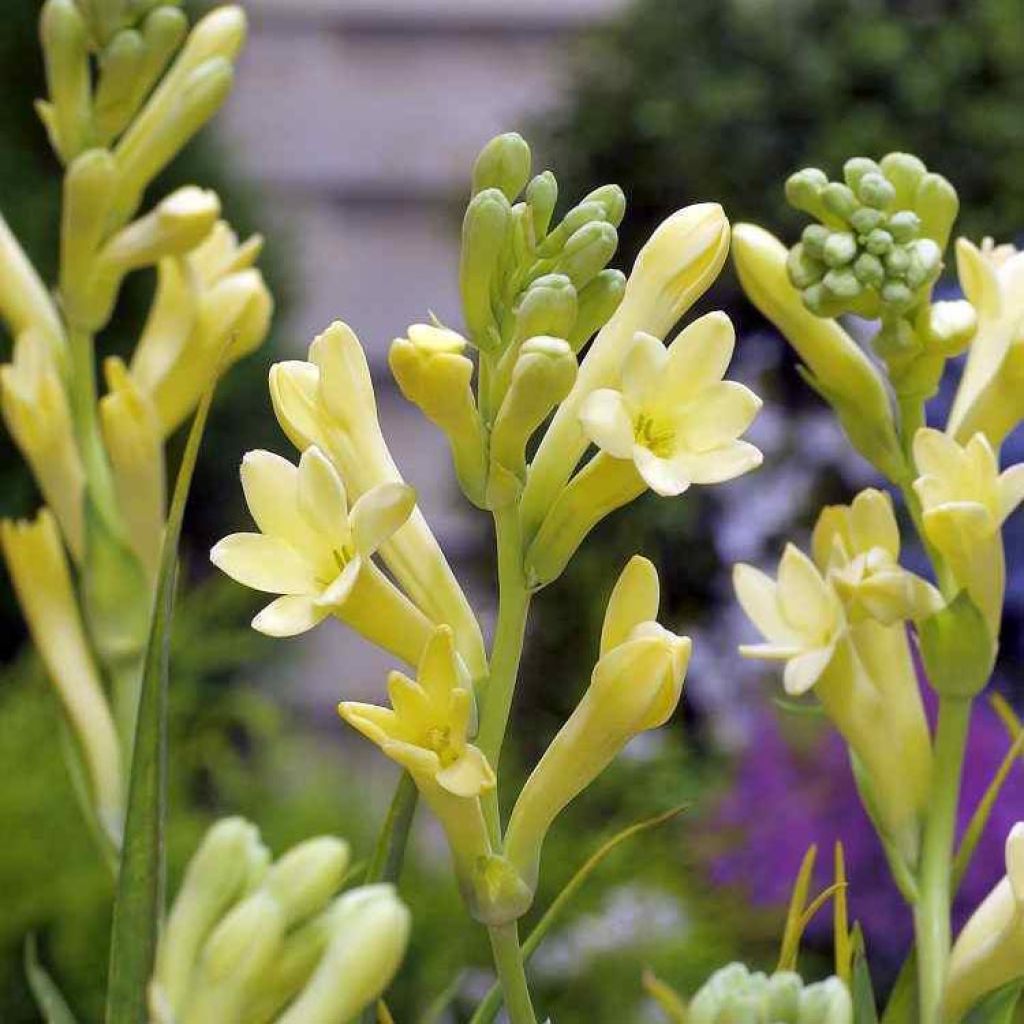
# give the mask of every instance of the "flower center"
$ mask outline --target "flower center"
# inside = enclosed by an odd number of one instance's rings
[[[347,545],[339,548],[332,549],[331,556],[337,573],[333,574],[328,571],[324,571],[323,575],[317,575],[316,580],[321,588],[326,588],[331,584],[338,573],[342,572],[351,561],[354,556],[354,550]]]
[[[452,741],[451,730],[449,726],[441,727],[434,726],[426,731],[425,746],[437,754],[443,768],[449,767],[459,758],[459,753]]]
[[[649,415],[641,412],[634,421],[634,435],[636,443],[652,452],[655,456],[666,457],[672,454],[675,438],[675,432],[672,427],[659,424]]]

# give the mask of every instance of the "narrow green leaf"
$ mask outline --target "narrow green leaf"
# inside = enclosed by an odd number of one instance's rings
[[[686,1009],[685,1004],[677,992],[666,983],[662,981],[650,970],[645,970],[642,979],[643,988],[655,1001],[661,1010],[672,1024],[686,1024]]]
[[[858,922],[854,926],[850,941],[852,956],[852,973],[849,983],[853,1004],[853,1024],[878,1024],[878,1015],[872,979],[870,973],[862,930]]]
[[[132,761],[124,843],[113,918],[106,1012],[106,1024],[137,1024],[146,1018],[146,987],[151,976],[163,903],[164,871],[164,834],[166,814],[168,652],[178,564],[178,545],[185,506],[213,393],[212,385],[201,401],[194,418],[178,474],[165,532],[151,625],[146,647]]]
[[[837,890],[833,908],[834,958],[836,975],[849,986],[851,985],[853,959],[856,952],[849,927],[847,895],[846,891],[847,885],[844,850],[841,842],[837,841],[834,848],[834,881],[841,887]]]
[[[777,970],[790,970],[795,964],[801,931],[800,921],[806,907],[809,890],[818,849],[813,843],[805,853],[794,884],[786,917]]]
[[[964,1024],[1014,1024],[1017,1009],[1024,987],[1024,979],[1019,979],[1000,988],[986,997],[970,1011],[964,1019]]]
[[[882,1018],[882,1024],[916,1024],[918,1016],[917,1001],[917,979],[916,956],[912,951],[904,962],[892,990]]]
[[[25,946],[25,969],[30,988],[45,1024],[76,1024],[75,1018],[54,981],[39,961],[35,936],[29,934]]]
[[[522,954],[525,961],[534,953],[581,886],[603,861],[621,844],[634,836],[664,824],[679,816],[689,805],[683,804],[655,816],[633,824],[617,833],[604,843],[577,871],[547,909],[522,945]],[[471,1018],[470,1024],[491,1024],[502,1004],[501,986],[495,982]]]

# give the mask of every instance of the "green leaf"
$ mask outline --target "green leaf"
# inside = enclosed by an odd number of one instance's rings
[[[547,909],[522,946],[522,955],[525,962],[533,954],[581,886],[596,869],[619,845],[636,835],[671,821],[684,811],[688,805],[684,804],[658,815],[633,824],[617,833],[604,843],[577,871]],[[502,1004],[501,986],[496,982],[488,992],[471,1019],[470,1024],[491,1024]]]
[[[178,564],[178,545],[187,497],[213,393],[212,385],[201,401],[194,418],[178,474],[165,532],[151,625],[146,647],[131,769],[124,843],[113,917],[106,1014],[106,1024],[137,1024],[146,1018],[146,990],[154,962],[158,931],[163,909],[164,867],[164,833],[166,814],[168,652]]]
[[[873,985],[867,960],[863,936],[859,923],[853,928],[851,941],[853,961],[850,985],[853,1004],[853,1024],[878,1024],[878,1014]]]
[[[666,983],[662,981],[650,970],[645,970],[642,980],[644,989],[655,1001],[664,1014],[672,1024],[686,1024],[686,1009],[685,1004],[679,994]]]
[[[918,1013],[917,1004],[917,979],[916,956],[912,951],[905,961],[898,975],[882,1018],[882,1024],[917,1024]]]
[[[29,934],[25,946],[25,971],[33,996],[46,1024],[77,1024],[74,1017],[58,987],[39,961],[35,936]]]
[[[985,997],[965,1018],[963,1024],[1014,1024],[1017,1007],[1024,989],[1024,977],[1008,984]]]

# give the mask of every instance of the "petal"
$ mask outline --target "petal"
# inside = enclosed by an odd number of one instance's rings
[[[440,759],[436,753],[425,748],[407,742],[391,740],[382,745],[382,749],[387,756],[403,766],[412,774],[434,778],[440,770]]]
[[[320,395],[329,412],[348,429],[368,418],[376,422],[377,413],[372,381],[365,353],[354,331],[347,324],[335,320],[310,346],[310,359],[319,367],[321,384]]]
[[[999,276],[995,265],[971,242],[965,238],[958,238],[956,245],[957,270],[960,286],[965,296],[983,317],[995,319],[1000,315],[1002,302]]]
[[[617,580],[606,607],[600,641],[600,656],[624,642],[637,625],[656,619],[660,600],[660,586],[657,571],[651,561],[637,554],[631,558]]]
[[[774,644],[741,644],[738,649],[741,656],[750,659],[778,661],[787,661],[800,655],[804,649],[799,646],[790,646]]]
[[[673,341],[668,349],[668,359],[659,383],[659,395],[670,407],[685,399],[691,398],[711,385],[722,380],[733,354],[735,335],[732,323],[725,314],[717,311],[702,316],[686,327]]]
[[[660,382],[668,357],[665,346],[659,338],[639,330],[634,336],[632,345],[624,358],[621,371],[621,381],[622,391],[628,402],[635,407],[642,407],[651,394],[660,388]]]
[[[831,661],[834,653],[834,646],[829,646],[808,651],[793,658],[787,663],[784,672],[784,689],[790,696],[799,696],[809,691],[817,682]]]
[[[458,797],[469,798],[477,797],[480,793],[494,788],[496,782],[494,773],[485,756],[476,746],[468,745],[461,756],[454,763],[438,772],[435,777],[438,784],[444,789]]]
[[[800,647],[799,637],[783,617],[779,602],[778,585],[770,576],[750,565],[739,563],[733,569],[733,584],[740,606],[751,621],[769,641],[789,647]]]
[[[256,615],[252,622],[252,627],[265,635],[277,637],[288,637],[297,635],[309,630],[320,623],[328,613],[326,609],[319,608],[307,595],[288,595],[277,598]]]
[[[1017,822],[1012,828],[1007,837],[1005,848],[1005,854],[1006,874],[1018,905],[1024,903],[1024,822]]]
[[[731,381],[720,381],[700,392],[690,401],[683,404],[673,413],[680,446],[691,451],[701,452],[724,446],[740,437],[748,428],[762,406],[762,400],[744,385]]]
[[[442,705],[448,698],[453,689],[460,685],[461,681],[456,660],[453,633],[447,625],[436,628],[424,648],[417,670],[418,681],[434,703]]]
[[[313,568],[309,561],[284,540],[255,533],[241,533],[228,536],[216,544],[209,555],[213,564],[238,582],[257,590],[279,594],[312,594],[318,589]]]
[[[338,705],[339,715],[350,725],[375,744],[383,748],[396,729],[396,718],[394,712],[389,709],[366,703],[346,701]]]
[[[240,475],[246,502],[259,531],[267,535],[287,540],[294,540],[297,515],[297,467],[283,457],[267,451],[258,450],[245,453],[241,464]]]
[[[998,486],[999,520],[1001,525],[1016,509],[1024,499],[1024,464],[1018,464],[1007,469],[999,477]]]
[[[309,528],[324,539],[329,547],[339,551],[350,546],[351,538],[348,520],[348,504],[344,485],[330,460],[315,446],[310,446],[301,456],[298,471],[298,506]]]
[[[932,475],[946,481],[954,480],[959,477],[962,458],[962,452],[955,440],[942,432],[931,428],[921,428],[916,432],[913,442],[913,453],[915,465],[920,475]]]
[[[893,509],[892,500],[889,494],[873,488],[868,488],[858,494],[852,503],[850,509],[850,530],[855,549],[853,554],[865,553],[874,548],[880,548],[889,554],[894,560],[898,559],[900,548],[900,536]]]
[[[689,479],[692,483],[704,485],[714,484],[728,481],[744,474],[760,466],[763,461],[763,456],[759,449],[745,441],[734,441],[726,446],[702,452],[682,452],[672,457],[671,461],[676,467],[680,475]]]
[[[787,545],[779,565],[778,580],[779,603],[784,620],[802,636],[814,638],[822,638],[833,631],[835,624],[835,597],[809,558],[791,543]]]
[[[408,520],[416,504],[416,494],[413,488],[403,483],[387,482],[374,487],[362,495],[354,504],[350,519],[353,540],[356,550],[368,558]]]
[[[634,426],[622,394],[612,389],[603,388],[594,391],[584,400],[580,413],[581,426],[588,438],[602,450],[616,458],[630,459],[634,440]]]
[[[473,715],[474,695],[469,689],[459,687],[451,690],[447,719],[447,723],[450,729],[453,742],[457,744],[464,744],[468,735],[469,725]]]
[[[395,671],[389,674],[387,683],[389,699],[401,726],[400,733],[395,732],[396,737],[413,741],[419,739],[432,723],[432,709],[430,700],[422,687],[403,673]]]
[[[282,429],[292,444],[301,451],[313,444],[322,444],[324,421],[317,399],[319,388],[320,374],[317,366],[304,361],[290,360],[274,364],[271,368],[269,376],[270,394],[275,414]]]
[[[689,488],[691,481],[682,471],[674,459],[660,458],[647,449],[636,444],[633,449],[633,460],[640,474],[650,489],[659,495],[668,497],[680,495]]]
[[[315,599],[317,606],[325,609],[328,614],[331,610],[342,608],[350,596],[356,584],[358,576],[365,566],[360,558],[356,557],[346,564],[342,570],[337,576]]]

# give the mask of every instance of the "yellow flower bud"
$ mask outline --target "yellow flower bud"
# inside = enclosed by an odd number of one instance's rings
[[[691,651],[690,638],[675,635],[654,622],[659,602],[658,578],[652,563],[636,555],[626,566],[612,593],[606,613],[599,660],[586,693],[568,721],[557,734],[523,788],[508,824],[505,848],[507,858],[531,889],[536,885],[541,849],[545,837],[556,816],[609,765],[628,741],[641,732],[662,726],[678,705]]]
[[[84,548],[84,499],[85,477],[75,438],[70,408],[63,385],[53,361],[52,351],[41,335],[30,329],[17,336],[12,363],[0,367],[0,406],[6,426],[31,468],[46,502],[54,512],[75,561],[80,563]]]
[[[110,460],[118,506],[121,513],[132,549],[152,582],[156,578],[162,545],[166,506],[165,464],[162,427],[153,402],[137,387],[120,358],[110,357],[104,365],[109,391],[99,402],[100,419],[103,437]]]
[[[476,347],[483,351],[494,351],[500,346],[501,340],[492,306],[492,296],[504,246],[510,229],[511,213],[508,200],[498,188],[486,188],[475,195],[468,205],[463,223],[459,283],[466,329],[470,339]]]
[[[793,347],[811,375],[810,384],[832,405],[853,446],[889,479],[898,480],[904,476],[904,462],[896,432],[891,402],[881,373],[851,337],[833,320],[814,315],[804,305],[800,294],[789,281],[786,268],[787,250],[775,237],[755,225],[741,224],[734,229],[733,257],[742,286],[749,299],[779,330]]]
[[[11,335],[15,337],[30,329],[42,336],[50,348],[55,360],[62,361],[65,355],[65,344],[62,326],[49,293],[1,215],[0,218],[0,316],[8,326]]]
[[[350,849],[346,842],[331,836],[320,836],[303,842],[293,847],[270,867],[262,881],[262,887],[275,898],[282,910],[287,928],[302,921],[321,910],[342,885],[350,859]]]
[[[121,757],[117,733],[84,631],[60,537],[52,514],[44,507],[34,521],[0,521],[0,539],[12,582],[34,643],[62,705],[83,764],[98,822],[115,847],[119,846],[124,806]]]
[[[41,102],[38,108],[56,152],[66,164],[87,146],[91,127],[91,96],[88,31],[81,14],[73,0],[47,0],[40,15],[40,34],[45,64],[49,102]]]
[[[1006,874],[991,891],[962,929],[952,949],[942,1008],[942,1024],[956,1024],[985,995],[1019,977],[1024,956],[1024,822],[1017,822],[1006,839]]]

